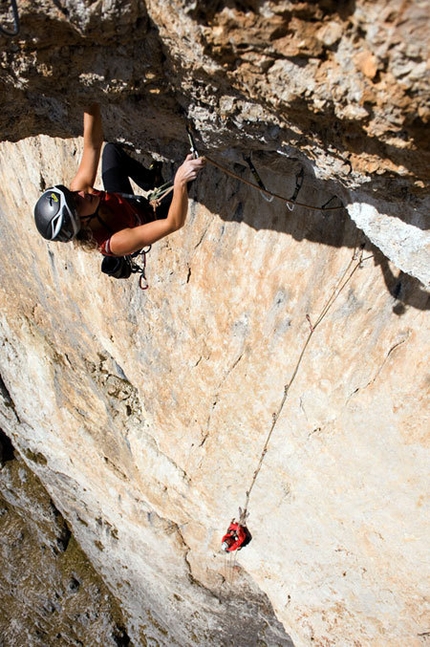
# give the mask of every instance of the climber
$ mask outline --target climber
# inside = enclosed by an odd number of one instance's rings
[[[57,185],[45,191],[35,205],[34,216],[38,231],[46,240],[66,242],[72,241],[88,249],[97,248],[105,256],[121,257],[134,253],[184,226],[188,208],[188,183],[195,179],[205,164],[205,158],[197,158],[190,154],[178,169],[173,182],[173,192],[170,203],[154,209],[144,197],[134,198],[130,178],[145,191],[154,187],[158,180],[162,180],[158,167],[148,169],[132,158],[118,145],[109,143],[104,146],[102,158],[102,179],[105,191],[97,190],[93,187],[96,178],[103,142],[102,118],[99,104],[94,103],[84,113],[84,136],[83,155],[77,172],[68,189],[62,185]]]
[[[227,533],[223,536],[221,549],[227,552],[233,552],[239,550],[249,544],[252,538],[251,534],[247,527],[237,522],[233,519],[228,528]]]

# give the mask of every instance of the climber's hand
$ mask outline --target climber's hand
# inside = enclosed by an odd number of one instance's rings
[[[182,165],[179,167],[175,177],[174,185],[184,185],[191,181],[195,180],[202,169],[205,165],[206,161],[204,157],[194,158],[192,154],[189,154],[186,158]]]

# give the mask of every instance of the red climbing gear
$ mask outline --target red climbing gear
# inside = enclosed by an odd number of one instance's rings
[[[249,544],[252,538],[251,534],[246,526],[237,522],[233,519],[228,528],[226,533],[222,539],[222,549],[226,552],[233,552],[239,550]]]

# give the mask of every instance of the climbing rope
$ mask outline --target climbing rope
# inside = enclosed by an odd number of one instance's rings
[[[13,37],[19,34],[20,29],[20,25],[19,16],[16,0],[11,0],[11,5],[13,17],[13,30],[7,29],[0,24],[0,32],[4,35],[9,37]]]
[[[166,196],[172,191],[174,187],[172,182],[167,182],[162,185],[152,190],[149,194],[147,198],[155,213],[157,207],[159,206],[162,199]]]
[[[285,384],[283,397],[277,411],[272,415],[272,422],[249,487],[246,492],[245,504],[243,508],[239,508],[238,520],[232,520],[222,541],[222,549],[228,551],[234,551],[239,550],[250,542],[252,537],[247,527],[248,510],[251,493],[261,470],[273,433],[283,410],[288,396],[289,390],[297,375],[307,348],[316,330],[325,317],[335,301],[363,262],[363,253],[362,248],[359,254],[354,249],[354,254],[326,302],[314,324],[307,313],[306,318],[309,325],[309,331],[289,382]],[[296,205],[315,211],[336,211],[344,208],[342,201],[336,196],[332,196],[320,207],[296,201],[304,180],[304,170],[302,166],[296,175],[296,184],[292,197],[288,198],[268,190],[261,179],[250,156],[244,155],[244,160],[248,165],[255,180],[256,184],[233,172],[205,154],[205,159],[214,166],[236,180],[258,190],[264,199],[271,203],[274,198],[281,199],[292,212]],[[187,124],[187,131],[190,143],[190,149],[194,157],[198,156],[191,129]],[[336,205],[332,204],[337,198],[340,204]]]
[[[249,487],[246,492],[245,504],[243,509],[239,508],[240,517],[245,525],[249,513],[248,511],[250,496],[262,467],[267,450],[272,436],[281,414],[283,410],[288,396],[289,390],[297,375],[307,348],[316,330],[326,316],[333,304],[350,281],[358,269],[362,267],[363,262],[374,256],[369,256],[363,259],[363,249],[358,252],[354,249],[354,253],[348,265],[342,274],[335,287],[327,300],[315,322],[313,324],[308,313],[306,316],[310,329],[306,338],[290,379],[285,385],[283,397],[277,410],[272,417],[272,422],[263,447],[257,466],[255,470]]]
[[[320,207],[297,201],[298,194],[303,184],[304,178],[304,170],[302,166],[296,176],[296,185],[292,197],[288,198],[267,189],[264,184],[252,160],[250,155],[243,155],[244,159],[248,165],[255,180],[256,184],[235,173],[209,156],[205,155],[206,161],[236,180],[258,190],[262,196],[268,202],[272,202],[275,197],[284,202],[289,210],[292,211],[296,205],[302,207],[315,211],[336,211],[344,208],[342,201],[336,196],[332,196],[325,204]],[[199,157],[190,125],[186,123],[186,128],[190,144],[190,150],[195,158]],[[328,206],[334,199],[338,199],[341,204]]]
[[[276,198],[284,202],[291,211],[292,211],[295,205],[315,211],[333,211],[345,208],[343,204],[333,206],[327,206],[330,201],[336,197],[334,196],[327,202],[325,206],[320,207],[301,202],[294,200],[294,194],[292,198],[288,198],[272,191],[267,190],[264,186],[258,185],[235,173],[210,157],[205,154],[205,159],[211,164],[231,177],[251,187],[260,191],[260,193],[273,198]],[[299,171],[301,182],[303,182],[303,179]],[[301,183],[298,190],[296,185],[297,195],[301,185]],[[299,181],[297,176],[297,182]]]

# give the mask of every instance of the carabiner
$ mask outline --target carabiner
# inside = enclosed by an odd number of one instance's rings
[[[294,192],[290,200],[286,202],[286,205],[288,209],[292,212],[294,210],[295,204],[296,201],[300,190],[303,184],[304,176],[304,170],[302,166],[299,171],[296,175],[296,184]]]
[[[186,127],[189,140],[190,144],[190,151],[194,159],[200,158],[197,150],[195,144],[192,132],[190,127],[187,123]]]
[[[274,196],[272,195],[267,195],[267,190],[256,169],[251,159],[251,156],[246,156],[244,153],[243,158],[247,163],[257,183],[261,190],[260,195],[269,203],[273,202]]]

